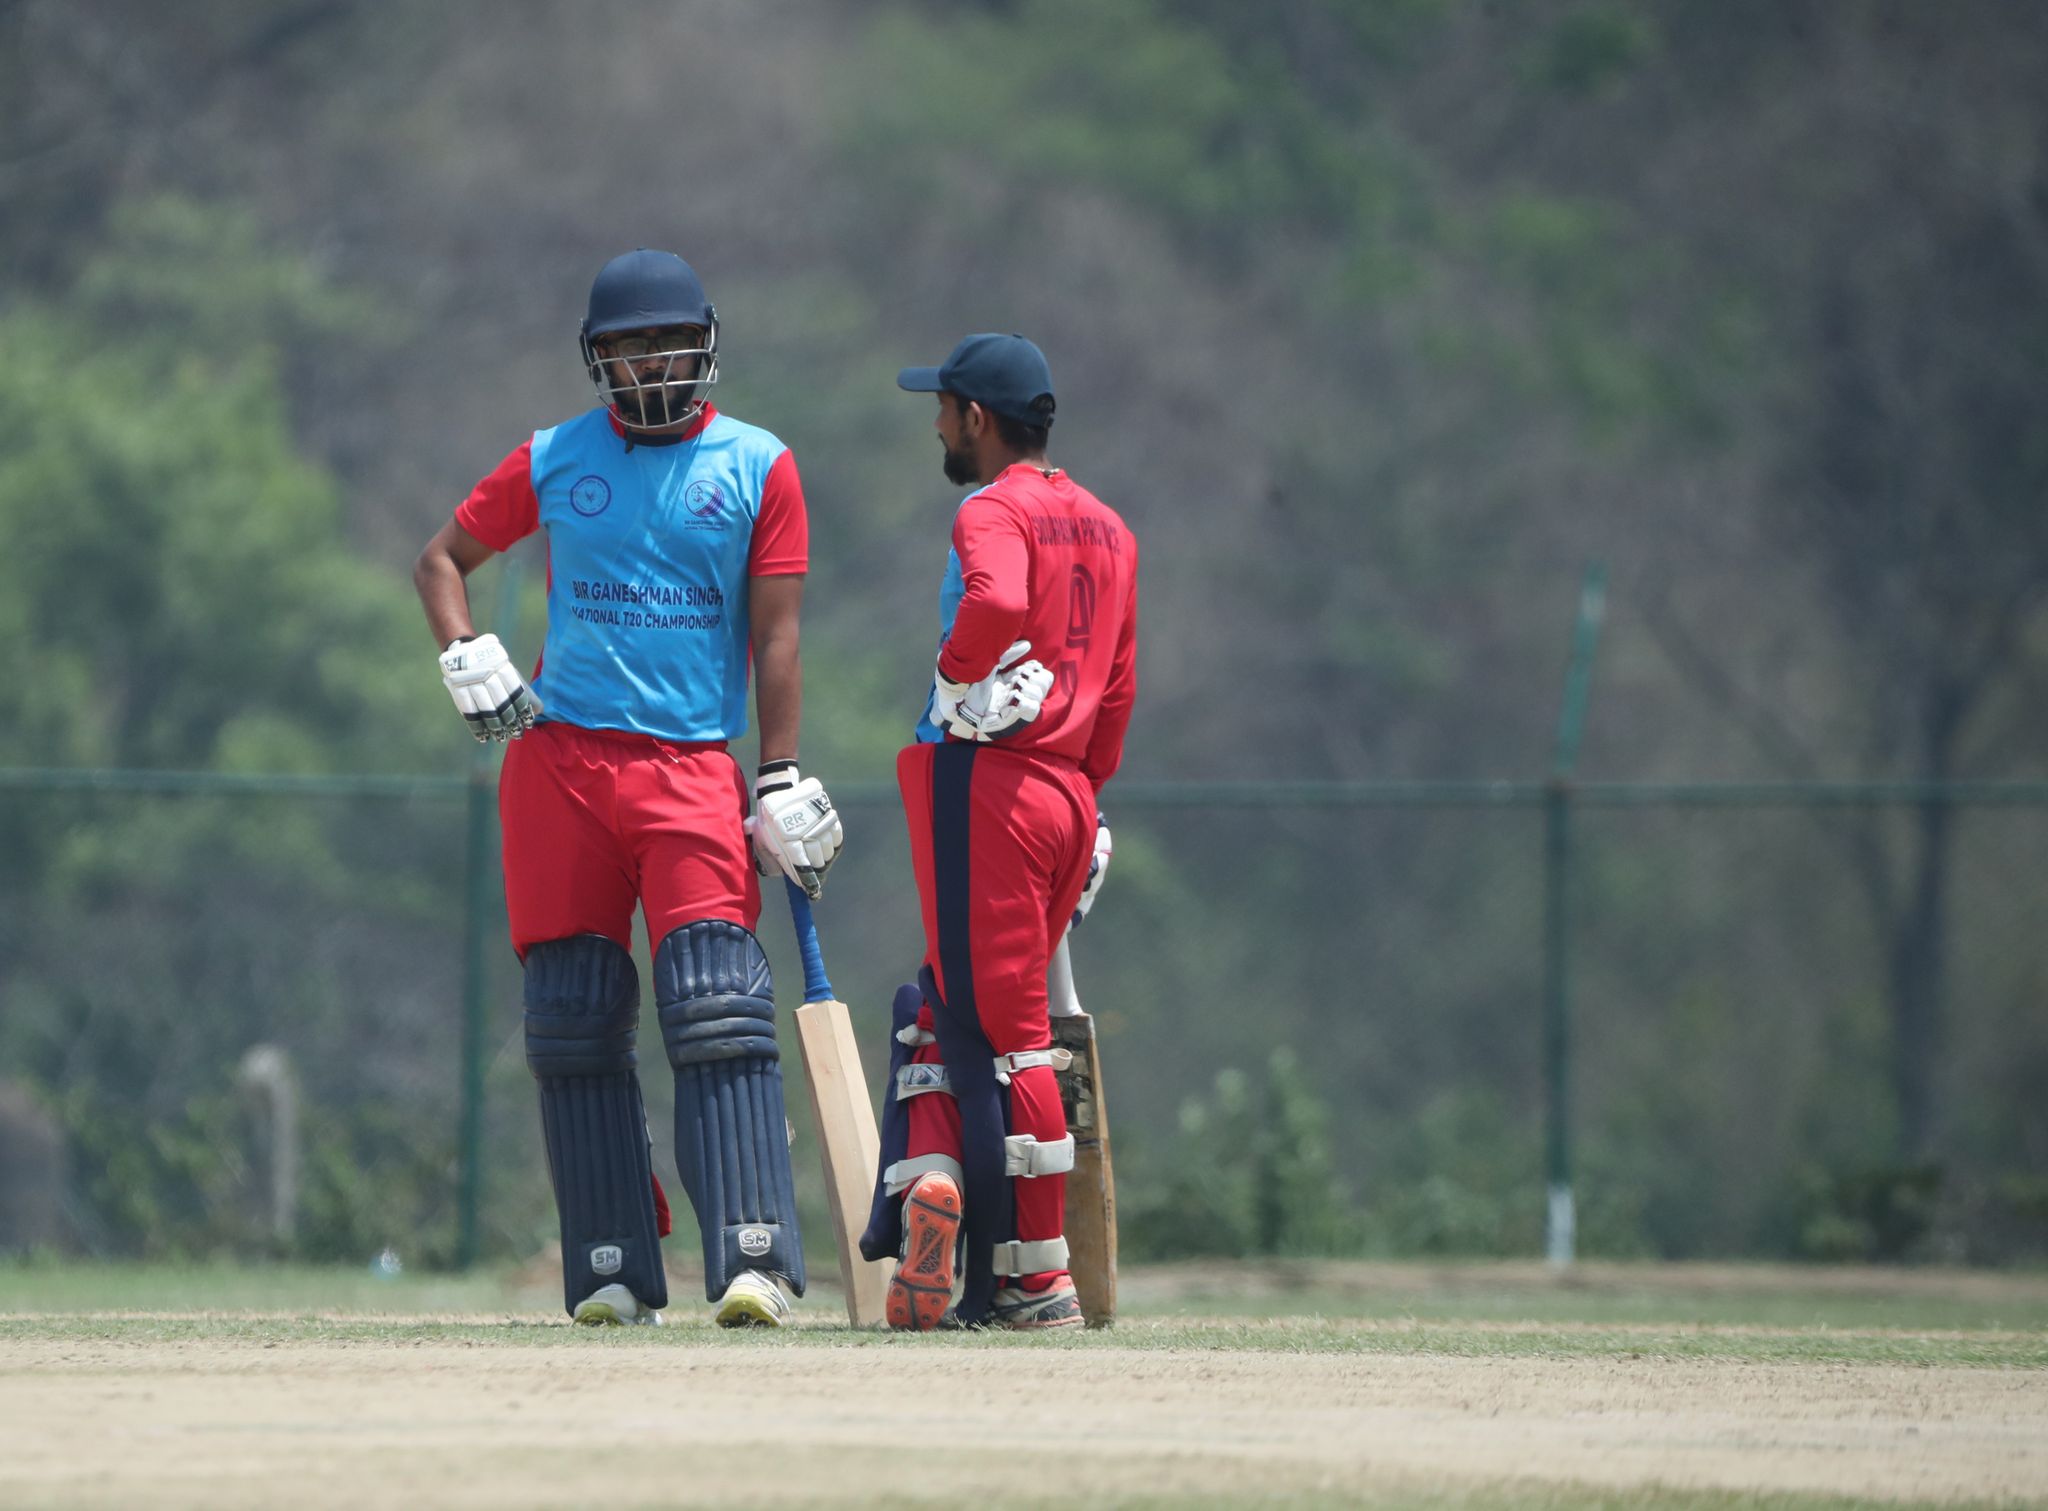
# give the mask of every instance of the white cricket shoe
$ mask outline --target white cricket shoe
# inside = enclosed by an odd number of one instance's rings
[[[730,1282],[715,1311],[714,1320],[719,1326],[731,1328],[752,1326],[781,1327],[793,1316],[793,1299],[780,1277],[755,1270],[742,1270]]]
[[[1041,1291],[1029,1292],[1014,1286],[1001,1287],[994,1292],[988,1316],[988,1326],[1023,1331],[1048,1330],[1083,1326],[1085,1321],[1071,1277],[1063,1276]]]
[[[587,1326],[617,1326],[622,1325],[661,1326],[662,1318],[659,1310],[646,1306],[623,1284],[612,1283],[601,1287],[576,1305],[573,1314],[573,1322]]]

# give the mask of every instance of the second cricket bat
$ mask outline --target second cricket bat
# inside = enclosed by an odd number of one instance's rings
[[[805,971],[805,1002],[793,1013],[823,1162],[826,1190],[849,1321],[856,1329],[883,1326],[890,1263],[862,1259],[857,1246],[869,1205],[880,1151],[877,1126],[847,1006],[835,997],[826,974],[808,899],[799,888],[789,884],[790,903]]]
[[[1112,1326],[1116,1307],[1117,1235],[1114,1182],[1109,1129],[1093,1018],[1081,1008],[1074,986],[1068,945],[1064,937],[1053,954],[1048,977],[1050,1020],[1054,1044],[1071,1052],[1071,1064],[1057,1076],[1067,1127],[1075,1140],[1075,1163],[1067,1178],[1063,1222],[1069,1249],[1069,1268],[1088,1328]]]

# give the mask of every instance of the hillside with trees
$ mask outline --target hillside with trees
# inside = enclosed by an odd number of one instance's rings
[[[590,403],[573,338],[591,272],[625,246],[671,246],[700,269],[722,314],[720,405],[777,432],[797,453],[812,513],[804,762],[833,785],[881,784],[922,692],[950,505],[926,405],[892,383],[972,329],[1024,330],[1049,351],[1060,393],[1054,456],[1125,513],[1145,544],[1141,694],[1126,782],[1539,779],[1547,767],[1581,573],[1603,562],[1610,596],[1580,775],[1598,779],[2039,781],[2048,734],[2048,102],[2048,12],[1979,0],[1544,0],[1504,7],[1475,0],[1042,0],[399,5],[383,0],[9,0],[0,21],[0,766],[459,775],[470,752],[434,683],[405,568],[470,485],[529,433]],[[2035,918],[2048,807],[1920,805],[1606,811],[1587,820],[1578,893],[1586,1243],[1596,1252],[2022,1256],[2048,1249],[2048,959]],[[1528,809],[1115,806],[1117,869],[1079,953],[1085,996],[1108,1011],[1139,1243],[1161,1254],[1250,1248],[1528,1252],[1542,1222],[1536,1045],[1539,837]],[[72,1204],[69,1240],[108,1250],[218,1245],[239,1133],[228,1071],[252,1041],[279,1038],[306,1068],[328,1246],[381,1242],[372,1170],[440,1225],[452,1099],[460,826],[440,809],[41,795],[0,791],[0,1077],[28,1085],[102,1181]],[[883,1001],[914,950],[899,820],[881,798],[849,807],[850,849],[825,926],[862,998]],[[500,1054],[490,1088],[507,1169],[532,1170],[523,1069]],[[526,1243],[532,1194],[509,1177],[493,1199],[495,1245]],[[530,543],[515,651],[538,649],[541,557]]]

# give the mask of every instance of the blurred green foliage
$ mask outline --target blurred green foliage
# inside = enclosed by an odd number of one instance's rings
[[[1306,1083],[1291,1050],[1274,1050],[1257,1081],[1235,1068],[1219,1071],[1210,1097],[1191,1097],[1181,1106],[1176,1137],[1138,1160],[1124,1159],[1119,1218],[1121,1243],[1135,1259],[1170,1259],[1230,1255],[1305,1256],[1357,1253],[1362,1229],[1349,1192],[1335,1172],[1326,1132],[1330,1110]]]
[[[264,247],[248,214],[163,198],[122,210],[111,223],[108,245],[82,265],[75,286],[47,299],[18,301],[0,314],[0,425],[11,438],[0,459],[0,630],[23,658],[0,692],[0,757],[9,763],[288,771],[415,770],[429,760],[425,692],[387,670],[418,639],[407,585],[348,547],[335,483],[294,441],[286,375],[296,360],[366,331],[367,306],[324,285],[299,258]]]
[[[122,204],[70,286],[0,308],[0,642],[10,646],[11,674],[0,682],[0,763],[21,766],[153,767],[241,772],[416,771],[448,758],[428,723],[438,688],[389,671],[418,652],[417,608],[405,583],[349,545],[336,482],[295,440],[288,375],[304,357],[377,340],[375,310],[270,242],[247,211],[167,195]],[[44,1080],[82,1179],[70,1221],[94,1248],[159,1256],[263,1249],[245,1109],[221,1087],[245,1046],[267,1035],[304,1036],[299,1011],[320,998],[318,951],[279,947],[301,958],[228,1013],[203,983],[246,976],[229,928],[206,936],[178,905],[202,875],[212,895],[238,891],[274,922],[368,901],[430,913],[446,895],[413,879],[389,880],[341,809],[196,798],[148,805],[0,804],[10,947],[0,1045],[6,1065]],[[303,1253],[350,1257],[377,1213],[445,1206],[448,1133],[377,1133],[394,1112],[372,1100],[351,1106],[344,1128],[310,1144]],[[83,984],[83,955],[109,927],[165,977]]]

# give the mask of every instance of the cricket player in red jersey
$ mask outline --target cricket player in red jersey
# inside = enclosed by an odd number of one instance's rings
[[[630,948],[634,907],[645,916],[662,1037],[675,1077],[675,1156],[703,1238],[706,1296],[722,1326],[782,1325],[805,1286],[768,964],[753,930],[762,904],[755,872],[780,872],[815,897],[842,842],[841,820],[818,782],[796,770],[800,716],[799,611],[808,558],[806,509],[792,455],[774,435],[718,412],[708,401],[718,375],[718,317],[695,272],[674,253],[642,248],[610,260],[594,280],[578,345],[599,404],[567,422],[536,432],[475,488],[418,558],[414,579],[438,646],[442,679],[478,739],[512,739],[499,789],[511,940],[523,964],[526,1054],[537,1083],[563,1253],[565,1309],[588,1325],[657,1323],[669,1297],[659,1246],[668,1214],[652,1175],[635,1046],[641,996]],[[539,530],[548,536],[548,625],[541,665],[528,688],[495,635],[476,635],[463,582],[485,559]],[[751,799],[727,745],[745,732],[749,668],[754,672],[762,761]]]
[[[1083,1324],[1062,1234],[1065,1177],[1074,1153],[1057,1090],[1047,993],[1049,959],[1087,889],[1099,885],[1108,843],[1098,836],[1100,790],[1118,768],[1135,692],[1137,542],[1120,517],[1045,457],[1056,402],[1043,353],[1022,335],[982,334],[965,338],[941,366],[903,370],[900,388],[937,394],[937,429],[950,482],[980,485],[958,507],[941,605],[944,634],[919,736],[897,762],[927,943],[914,1022],[904,1002],[885,1121],[885,1166],[864,1250],[899,1255],[887,1302],[891,1325],[914,1331],[945,1325],[1056,1328]],[[964,1268],[959,1303],[950,1310],[957,1255]]]

